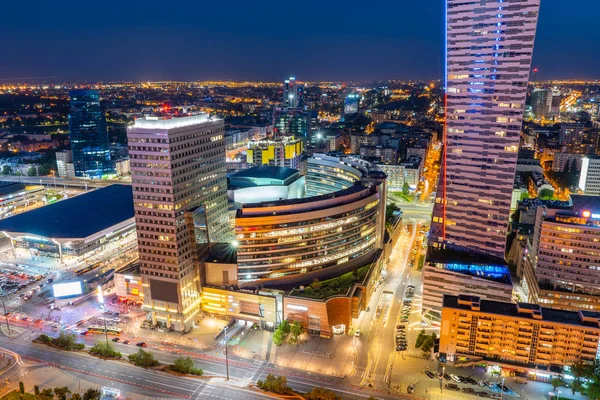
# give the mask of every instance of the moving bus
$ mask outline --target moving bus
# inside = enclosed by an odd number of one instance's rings
[[[105,332],[105,327],[102,325],[89,325],[88,328],[87,332],[90,333],[104,334]],[[120,336],[124,333],[123,329],[114,327],[106,327],[106,332],[107,330],[108,335]]]

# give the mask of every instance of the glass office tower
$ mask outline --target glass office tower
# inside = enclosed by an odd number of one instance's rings
[[[482,0],[466,2],[462,0],[446,0],[446,115],[444,156],[434,212],[430,242],[434,248],[449,249],[504,259],[510,206],[528,81],[540,4],[540,0]]]
[[[114,168],[110,156],[110,150],[105,116],[100,105],[98,90],[75,90],[70,92],[70,110],[69,121],[70,139],[75,173],[76,177],[99,179],[106,175],[114,174]]]

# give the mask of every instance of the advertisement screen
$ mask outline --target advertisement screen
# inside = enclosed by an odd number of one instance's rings
[[[82,285],[80,281],[74,281],[76,282],[71,282],[56,284],[53,285],[53,293],[55,298],[60,298],[81,295],[82,293]]]

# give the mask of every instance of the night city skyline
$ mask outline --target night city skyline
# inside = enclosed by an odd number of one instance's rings
[[[181,7],[172,7],[159,1],[119,3],[105,0],[99,7],[67,1],[60,4],[37,0],[25,13],[19,3],[4,4],[4,15],[12,15],[0,27],[2,37],[9,38],[4,47],[5,57],[0,58],[0,78],[4,81],[43,76],[57,76],[57,80],[86,82],[130,80],[137,81],[176,80],[249,80],[278,81],[285,76],[295,75],[306,81],[380,80],[387,79],[441,79],[443,68],[443,2],[383,2],[371,7],[355,1],[325,3],[310,1],[299,7],[272,2],[255,7],[235,0],[225,11],[219,4],[187,4]],[[600,33],[595,17],[600,11],[600,3],[589,0],[579,2],[575,8],[558,0],[545,0],[541,6],[533,63],[539,70],[538,79],[599,78],[600,50],[596,39]]]
[[[307,400],[600,400],[600,45],[600,0],[444,0],[199,2],[35,0],[2,5],[0,80],[0,400],[261,400],[284,398]]]

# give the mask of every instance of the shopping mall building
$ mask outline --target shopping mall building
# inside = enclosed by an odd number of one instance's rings
[[[317,154],[308,159],[305,180],[305,197],[298,197],[298,176],[289,169],[273,171],[281,167],[261,167],[244,171],[241,177],[230,176],[230,182],[238,182],[228,193],[231,200],[244,199],[244,203],[236,202],[235,225],[235,244],[213,244],[210,253],[201,265],[201,274],[203,282],[202,307],[205,314],[222,315],[254,321],[268,328],[276,325],[285,319],[301,321],[309,333],[328,337],[333,334],[347,332],[352,320],[365,308],[387,258],[385,227],[386,176],[375,165],[353,157],[335,157]],[[332,296],[308,294],[308,286],[315,281],[326,283],[329,279],[361,271],[356,282]],[[271,195],[276,191],[283,194],[276,201]],[[269,190],[262,190],[265,184]]]

